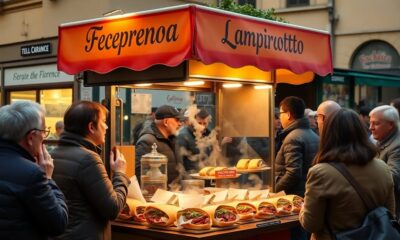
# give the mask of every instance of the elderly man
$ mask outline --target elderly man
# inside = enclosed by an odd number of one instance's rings
[[[391,170],[395,186],[396,209],[396,213],[397,217],[400,217],[400,140],[399,119],[399,115],[396,109],[392,106],[387,105],[383,105],[375,108],[370,112],[370,128],[373,138],[377,141],[377,145],[379,149],[378,157],[387,163]]]
[[[11,239],[33,239],[37,240],[42,239],[46,239],[50,236],[61,234],[67,225],[68,219],[67,204],[66,206],[64,195],[52,179],[54,166],[53,160],[42,143],[49,133],[45,126],[45,109],[37,103],[29,101],[17,101],[10,105],[6,105],[0,108],[0,211],[0,239],[4,240]]]
[[[172,182],[176,179],[178,179],[179,173],[177,169],[178,164],[174,153],[175,147],[174,148],[175,137],[181,125],[181,121],[183,118],[178,110],[174,107],[167,105],[159,106],[155,113],[155,119],[150,125],[145,125],[136,144],[135,167],[135,174],[138,178],[139,181],[141,173],[140,170],[140,161],[142,156],[151,152],[152,146],[155,142],[157,145],[157,151],[168,158],[168,183]]]
[[[330,116],[334,113],[341,109],[341,106],[337,103],[336,102],[331,100],[328,100],[323,102],[318,106],[315,118],[317,122],[319,133],[321,135],[323,128],[324,121]]]

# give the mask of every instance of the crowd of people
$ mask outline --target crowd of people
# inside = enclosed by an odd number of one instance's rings
[[[58,144],[49,154],[43,142],[49,135],[45,120],[46,110],[40,105],[30,101],[18,101],[0,108],[0,239],[111,239],[110,220],[114,220],[124,207],[130,182],[126,174],[126,160],[118,150],[110,152],[110,178],[101,157],[101,146],[105,141],[105,135],[108,128],[106,122],[108,111],[102,104],[88,101],[80,101],[71,105],[66,112],[63,121],[56,124],[59,129]],[[332,100],[322,102],[315,111],[307,109],[302,98],[290,96],[282,100],[275,112],[275,190],[304,197],[305,203],[299,215],[301,227],[292,228],[292,239],[314,239],[331,239],[331,233],[353,228],[359,225],[368,211],[350,184],[330,163],[341,163],[365,189],[377,206],[385,206],[396,217],[400,217],[400,142],[399,113],[400,99],[393,100],[390,105],[382,105],[372,109],[362,108],[359,113],[342,107]],[[210,113],[203,109],[196,110],[189,122],[182,113],[172,106],[164,105],[152,110],[152,115],[135,130],[136,161],[135,174],[140,177],[140,157],[150,152],[153,143],[157,143],[157,150],[168,158],[168,183],[180,178],[181,168],[188,172],[199,171],[201,160],[209,156],[213,146],[199,147],[199,141],[209,136]],[[225,137],[220,144],[232,143],[235,139]]]

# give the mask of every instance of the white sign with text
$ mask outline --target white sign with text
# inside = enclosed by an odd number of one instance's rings
[[[74,79],[74,75],[69,75],[57,70],[56,64],[51,64],[49,65],[43,65],[27,67],[19,68],[15,68],[5,69],[5,74],[4,85],[7,86],[23,85],[34,84],[53,83],[68,82],[72,82]]]

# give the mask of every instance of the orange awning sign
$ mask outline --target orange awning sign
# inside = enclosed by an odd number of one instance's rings
[[[64,24],[59,27],[58,69],[70,74],[75,74],[82,71],[91,70],[100,73],[106,73],[118,68],[123,67],[138,71],[146,69],[157,64],[169,66],[176,66],[186,60],[193,59],[199,60],[205,64],[222,63],[234,68],[253,66],[265,71],[269,71],[277,69],[286,69],[299,74],[311,71],[323,76],[332,72],[332,66],[329,34],[320,31],[303,28],[297,26],[250,17],[196,5],[180,6],[116,17],[97,19],[83,22]]]

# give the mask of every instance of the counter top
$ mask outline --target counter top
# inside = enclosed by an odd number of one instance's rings
[[[147,226],[116,221],[112,222],[112,227],[113,233],[115,232],[129,234],[146,237],[149,239],[163,239],[186,240],[202,239],[206,240],[210,239],[217,240],[227,240],[248,239],[255,236],[278,231],[286,230],[299,225],[298,215],[279,218],[266,221],[264,220],[247,223],[240,223],[237,227],[226,229],[219,229],[216,231],[212,231],[204,233],[191,233],[180,231],[159,229],[157,228],[151,228]]]

